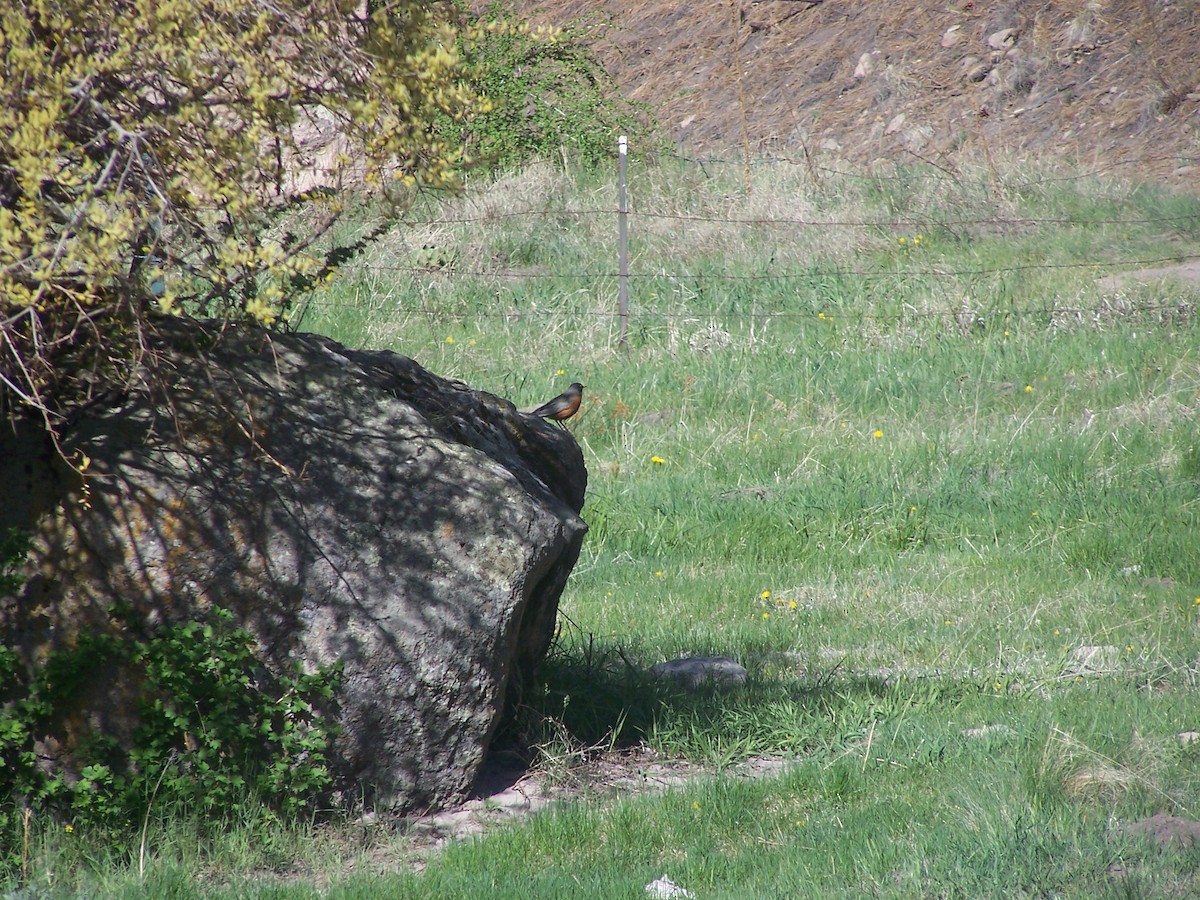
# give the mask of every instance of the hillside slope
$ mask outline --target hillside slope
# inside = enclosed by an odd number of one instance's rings
[[[684,153],[732,155],[744,148],[800,157],[825,153],[866,162],[878,158],[920,158],[951,169],[963,153],[978,158],[1049,153],[1087,166],[1128,168],[1126,174],[1200,185],[1200,13],[1195,2],[1060,0],[1003,3],[847,0],[732,0],[700,5],[648,0],[635,4],[610,0],[517,0],[518,15],[533,21],[561,24],[580,17],[602,18],[609,27],[597,27],[595,48],[627,97],[649,103]]]

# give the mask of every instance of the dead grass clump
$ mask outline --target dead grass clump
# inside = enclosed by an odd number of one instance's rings
[[[1135,732],[1127,745],[1112,755],[1091,748],[1066,731],[1054,729],[1048,737],[1036,776],[1042,790],[1057,793],[1070,800],[1115,804],[1135,792],[1154,796],[1169,802],[1170,796],[1161,788],[1160,781],[1167,762],[1168,747],[1156,745]]]

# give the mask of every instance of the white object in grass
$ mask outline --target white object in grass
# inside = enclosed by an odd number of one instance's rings
[[[646,885],[645,890],[648,895],[653,898],[664,898],[668,900],[672,898],[695,898],[695,893],[676,884],[666,874]]]

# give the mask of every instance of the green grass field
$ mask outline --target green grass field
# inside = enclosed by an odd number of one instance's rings
[[[628,348],[617,347],[615,186],[540,166],[413,211],[414,227],[395,230],[305,309],[299,325],[355,345],[387,347],[523,406],[552,396],[576,379],[588,385],[583,412],[569,423],[588,465],[587,541],[562,603],[563,623],[541,696],[520,727],[544,743],[545,765],[573,748],[631,744],[711,764],[715,776],[654,796],[567,805],[436,854],[420,874],[348,825],[291,829],[268,837],[230,834],[198,853],[166,821],[150,830],[145,868],[89,849],[86,836],[41,835],[30,891],[62,885],[127,896],[636,898],[663,872],[702,898],[867,897],[1170,897],[1200,894],[1200,847],[1160,847],[1123,827],[1157,813],[1200,820],[1200,745],[1180,736],[1200,728],[1200,286],[1180,281],[1101,283],[1105,275],[1200,255],[1200,198],[1026,165],[958,174],[913,168],[871,178],[763,162],[746,196],[739,168],[671,162],[631,168],[631,313]],[[644,667],[688,653],[732,655],[751,672],[745,689],[684,694],[647,679]],[[760,753],[795,761],[783,777],[752,781],[721,776],[723,765]]]

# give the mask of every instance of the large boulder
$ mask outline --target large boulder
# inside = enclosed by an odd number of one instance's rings
[[[587,530],[580,517],[587,477],[579,447],[567,431],[522,415],[506,400],[431,374],[410,359],[388,352],[349,349],[327,338],[181,322],[166,323],[128,391],[92,406],[69,430],[65,453],[90,458],[84,484],[36,431],[0,434],[0,530],[16,526],[35,535],[30,574],[20,595],[0,602],[0,638],[31,665],[56,646],[69,646],[82,629],[105,628],[113,601],[133,606],[149,623],[188,620],[212,605],[226,608],[257,638],[267,666],[316,668],[340,661],[345,670],[334,713],[340,726],[335,771],[347,793],[377,808],[430,809],[459,801],[471,787],[506,704],[533,673],[553,638],[558,602]],[[131,734],[129,703],[114,691],[95,700],[87,721],[121,739]],[[52,764],[70,766],[70,746],[54,744]]]

